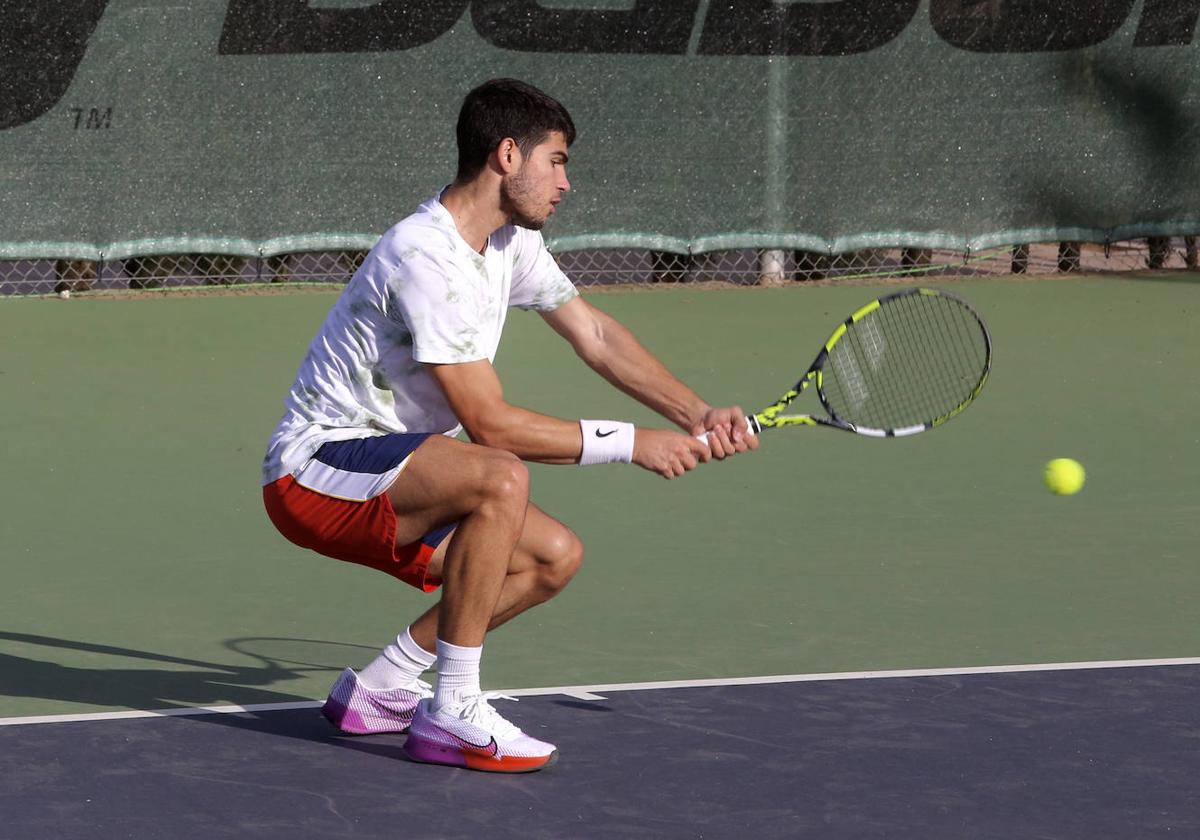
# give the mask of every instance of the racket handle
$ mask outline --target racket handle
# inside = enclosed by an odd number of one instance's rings
[[[761,431],[761,426],[755,417],[752,415],[747,417],[747,424],[744,431],[751,435],[755,435]],[[707,445],[709,437],[709,432],[694,436],[699,440]]]

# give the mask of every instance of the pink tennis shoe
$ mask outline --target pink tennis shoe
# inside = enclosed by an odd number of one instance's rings
[[[369,689],[361,684],[356,673],[347,667],[335,683],[322,709],[323,715],[341,731],[353,734],[403,733],[408,730],[416,712],[419,701],[433,696],[431,685],[417,679],[410,687],[384,690]]]
[[[532,738],[497,713],[487,701],[494,699],[517,699],[496,693],[484,693],[468,697],[458,703],[433,711],[429,699],[421,699],[403,749],[407,756],[414,761],[447,765],[491,772],[523,773],[541,769],[554,763],[559,755],[554,745]]]

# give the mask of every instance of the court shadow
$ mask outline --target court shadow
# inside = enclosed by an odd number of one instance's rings
[[[313,698],[283,691],[275,686],[321,671],[336,673],[344,666],[332,662],[357,653],[358,645],[302,639],[276,638],[232,639],[225,642],[226,649],[251,661],[246,665],[209,662],[147,651],[37,635],[0,631],[0,645],[10,643],[9,651],[0,651],[0,696],[68,702],[85,706],[164,712],[154,727],[133,726],[122,729],[127,740],[150,744],[167,732],[182,742],[207,743],[203,732],[213,726],[242,733],[247,738],[288,739],[295,744],[272,748],[305,756],[309,747],[333,747],[380,759],[409,762],[402,749],[406,736],[400,733],[359,736],[342,733],[325,719]],[[24,649],[39,648],[145,661],[146,667],[77,667],[35,658]],[[171,714],[200,707],[273,705],[299,702],[313,704],[300,708]],[[612,712],[604,703],[564,700],[557,704],[590,712]],[[30,714],[38,715],[36,703],[30,703]],[[300,658],[280,663],[282,656]],[[16,647],[25,655],[9,652]]]
[[[304,701],[313,699],[274,688],[279,684],[302,677],[298,671],[260,657],[246,666],[201,661],[145,651],[37,635],[0,631],[0,643],[11,642],[26,646],[97,654],[154,663],[156,667],[81,668],[8,652],[0,652],[0,696],[36,698],[99,706],[136,709],[181,708],[225,704],[248,705]]]
[[[0,696],[53,700],[120,709],[171,711],[223,705],[250,706],[314,701],[310,698],[273,687],[316,670],[340,671],[340,666],[303,663],[290,668],[263,652],[263,648],[318,645],[336,649],[356,646],[300,639],[260,639],[257,651],[243,639],[227,640],[225,647],[254,661],[253,665],[239,666],[190,659],[146,651],[44,636],[0,631],[0,642],[147,661],[156,667],[88,668],[70,666],[0,651]],[[401,750],[406,735],[352,736],[336,730],[322,715],[316,704],[308,708],[162,716],[162,722],[181,734],[212,725],[253,735],[292,739],[310,744],[331,746],[391,760],[408,761]],[[135,727],[143,739],[157,736]]]
[[[610,713],[614,710],[609,706],[597,701],[575,700],[564,700],[556,699],[550,702],[556,705],[589,712],[603,712]]]
[[[409,761],[401,749],[406,739],[406,734],[350,735],[338,731],[321,715],[319,708],[312,708],[230,713],[199,714],[172,718],[171,724],[178,727],[178,732],[197,731],[196,727],[216,726],[242,733],[247,736],[292,739],[309,744],[348,750],[388,760]]]

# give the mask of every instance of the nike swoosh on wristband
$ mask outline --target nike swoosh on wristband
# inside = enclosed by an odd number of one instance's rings
[[[453,733],[447,732],[460,746],[473,752],[490,757],[495,757],[498,752],[498,745],[493,736],[487,744],[480,745],[470,742]]]
[[[597,428],[594,433],[597,438],[603,438],[611,435],[616,433],[619,429],[615,429],[604,432],[603,433]]]

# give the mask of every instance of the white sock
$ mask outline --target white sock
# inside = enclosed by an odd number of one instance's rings
[[[367,689],[384,690],[410,686],[422,673],[430,668],[436,660],[436,655],[425,650],[413,640],[408,628],[404,632],[396,637],[395,641],[387,646],[380,655],[358,673],[359,680]]]
[[[434,696],[431,706],[435,711],[447,705],[455,704],[464,698],[481,693],[480,684],[480,666],[482,647],[466,647],[454,645],[437,639],[437,662],[438,678]]]

